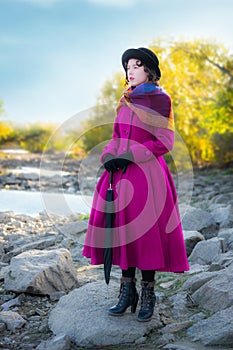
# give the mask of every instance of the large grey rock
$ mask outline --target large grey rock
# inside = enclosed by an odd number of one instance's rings
[[[229,250],[233,250],[233,228],[226,228],[221,230],[220,230],[218,234],[219,239],[220,238],[224,238],[226,243],[227,249]]]
[[[58,335],[60,336],[53,337],[53,338],[46,341],[40,342],[42,343],[37,346],[36,350],[70,350],[71,348],[71,343],[69,337],[65,335]]]
[[[193,275],[198,273],[202,273],[203,272],[208,271],[208,265],[194,264],[193,264],[189,266],[190,268],[187,272],[186,270],[186,275]]]
[[[226,268],[226,269],[217,275],[217,276],[201,286],[198,290],[196,290],[192,296],[195,302],[199,304],[203,308],[212,312],[216,312],[224,309],[233,305],[233,281],[232,276],[233,268]]]
[[[188,319],[190,320],[191,314],[192,316],[190,308],[187,307],[188,304],[187,299],[187,293],[185,292],[181,293],[178,293],[170,297],[169,299],[171,302],[172,310],[172,314],[174,318],[176,321],[180,320],[182,321]]]
[[[188,328],[189,327],[194,323],[190,320],[186,320],[179,322],[171,323],[162,328],[162,333],[176,333]]]
[[[184,230],[191,231],[198,231],[202,233],[206,239],[208,239],[216,236],[219,229],[219,227],[214,218],[210,213],[201,209],[190,206],[189,207],[182,220],[182,225]]]
[[[215,314],[208,318],[204,320],[198,322],[187,330],[187,334],[195,341],[201,341],[205,345],[228,345],[232,346],[233,342],[233,306],[228,308],[215,313]]]
[[[10,211],[6,211],[4,212],[0,212],[0,223],[4,223],[5,224],[9,222],[11,222],[12,218],[15,216],[14,212]]]
[[[58,228],[59,232],[60,232],[66,236],[70,237],[71,236],[83,233],[84,232],[87,230],[87,221],[83,220],[81,221],[73,222],[65,224],[59,227]]]
[[[78,283],[77,278],[77,273],[74,267],[70,253],[67,249],[61,248],[62,249],[50,250],[33,250],[22,253],[17,256],[12,258],[9,270],[5,277],[5,290],[12,291],[19,293],[25,292],[34,294],[49,295],[57,291],[67,291],[77,287]]]
[[[215,209],[211,212],[217,223],[219,223],[220,227],[222,227],[231,228],[233,225],[233,205],[231,204],[230,204],[225,207],[220,207]]]
[[[187,281],[186,280],[182,286],[181,290],[186,290],[190,292],[190,293],[194,293],[197,290],[203,285],[217,276],[218,276],[218,272],[203,272],[203,273],[195,275],[190,278]]]
[[[188,345],[186,344],[184,345],[180,344],[173,342],[175,343],[171,343],[164,346],[163,347],[162,349],[177,350],[197,350],[196,345],[195,347],[195,344],[193,348],[189,343]],[[198,350],[203,350],[199,348]]]
[[[26,174],[22,174],[18,176],[20,179],[25,180],[34,181],[38,181],[39,179],[39,174],[33,173],[24,173]]]
[[[108,315],[107,309],[116,303],[119,290],[119,284],[111,280],[109,287],[109,299],[106,298],[106,285],[102,280],[97,282],[89,283],[79,288],[74,290],[60,299],[57,305],[51,312],[49,320],[49,326],[55,335],[64,334],[68,335],[72,342],[80,346],[93,348],[97,346],[113,345],[127,343],[131,343],[147,334],[152,330],[161,326],[156,310],[153,318],[150,322],[142,323],[137,322],[136,318],[136,314],[132,314],[128,311],[121,319]]]
[[[24,294],[20,294],[18,297],[11,299],[4,303],[0,306],[3,312],[4,311],[9,311],[10,308],[16,306],[20,305],[22,300],[23,300],[23,298]]]
[[[55,245],[57,238],[56,234],[52,236],[48,237],[45,237],[41,239],[36,240],[36,241],[20,245],[20,246],[10,251],[4,255],[3,256],[2,261],[5,262],[11,262],[9,261],[13,258],[12,257],[19,255],[19,254],[29,250],[35,249],[39,249],[40,250],[48,248]]]
[[[222,253],[222,249],[223,243],[222,245],[222,240],[216,237],[213,238],[205,241],[198,242],[194,248],[190,256],[189,257],[189,262],[192,264],[197,264],[206,265],[211,264],[211,263],[218,255]]]
[[[16,332],[16,330],[22,328],[26,323],[22,316],[20,316],[17,312],[9,311],[3,311],[1,312],[0,313],[0,322],[4,323],[5,324],[7,329],[13,332]]]
[[[184,238],[185,242],[186,250],[188,257],[191,254],[193,249],[198,242],[203,240],[205,239],[203,235],[200,232],[196,231],[184,231]]]
[[[4,280],[5,276],[8,271],[9,267],[8,263],[7,265],[6,265],[2,267],[0,267],[0,281]]]
[[[232,187],[227,189],[227,193],[224,193],[218,194],[215,196],[210,200],[210,204],[221,204],[225,205],[226,203],[233,204],[233,196]],[[232,178],[231,181],[230,179],[231,183],[232,183]]]
[[[219,255],[214,259],[213,260],[211,265],[210,266],[208,271],[220,270],[225,268],[233,264],[233,252],[231,249],[229,252],[223,253]]]

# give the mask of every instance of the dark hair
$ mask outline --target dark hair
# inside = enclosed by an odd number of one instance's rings
[[[142,65],[144,68],[144,70],[147,74],[148,72],[148,80],[154,84],[154,85],[159,86],[159,78],[157,76],[155,71],[149,68],[143,63],[139,60],[136,61],[137,66],[141,67]],[[125,84],[126,86],[129,82],[127,75],[127,68],[128,62],[125,62],[124,67],[126,71],[126,77]]]

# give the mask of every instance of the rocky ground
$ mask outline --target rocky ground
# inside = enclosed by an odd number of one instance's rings
[[[157,273],[156,298],[157,302],[153,320],[145,324],[139,324],[130,312],[120,319],[107,316],[106,309],[116,301],[119,286],[120,270],[114,266],[108,293],[103,279],[103,266],[90,266],[87,259],[82,256],[81,252],[88,218],[78,213],[67,216],[47,215],[46,211],[35,216],[21,215],[11,212],[0,212],[0,349],[17,349],[58,350],[87,348],[112,350],[135,349],[220,350],[233,349],[233,208],[233,169],[206,169],[194,172],[194,187],[190,206],[185,205],[189,184],[182,184],[180,193],[181,203],[181,212],[184,206],[183,223],[186,244],[191,270],[185,274]],[[6,157],[1,160],[0,188],[34,191],[41,189],[47,191],[65,191],[69,193],[80,193],[91,194],[101,170],[98,169],[98,161],[92,158],[88,165],[72,158],[62,160],[62,171],[69,172],[60,179],[57,175],[40,177],[36,173],[19,174],[7,170],[25,167],[39,167],[41,163],[40,157],[33,155]],[[61,156],[49,156],[44,160],[42,168],[61,171]],[[141,275],[137,271],[138,289]]]
[[[64,154],[48,155],[46,154],[42,156],[36,154],[18,155],[3,155],[1,160],[0,171],[0,189],[55,192],[79,193],[81,192],[88,195],[92,195],[94,190],[97,179],[101,173],[102,169],[99,165],[99,156],[91,155],[82,160],[70,157],[66,157]],[[36,173],[30,169],[36,168]],[[27,171],[21,172],[22,169]]]

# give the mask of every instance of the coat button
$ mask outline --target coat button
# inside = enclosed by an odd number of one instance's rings
[[[122,151],[126,151],[126,147],[121,148],[124,150]]]
[[[148,157],[151,153],[148,149],[145,153]]]

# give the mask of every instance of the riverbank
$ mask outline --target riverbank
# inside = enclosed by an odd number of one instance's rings
[[[96,181],[101,172],[101,168],[99,164],[99,156],[91,155],[83,159],[79,159],[73,158],[62,153],[58,154],[47,154],[42,156],[38,154],[11,154],[6,154],[1,158],[0,173],[0,189],[22,190],[31,191],[54,192],[72,193],[77,194],[92,195],[93,193]]]
[[[99,155],[95,155],[91,154],[83,159],[73,158],[62,153],[53,155],[47,154],[43,157],[38,154],[15,154],[11,153],[2,155],[0,166],[0,190],[25,191],[29,192],[58,193],[71,194],[85,196],[92,196],[97,182],[103,170],[99,163]],[[224,192],[227,197],[227,192],[232,191],[230,184],[232,180],[233,168],[222,169],[212,168],[204,169],[190,169],[188,172],[174,176],[178,192],[180,205],[188,204],[200,206],[204,208],[209,206],[207,195],[213,197]],[[221,199],[216,201],[221,203]]]
[[[190,189],[189,183],[182,183],[180,196],[181,208],[185,206],[183,221],[185,239],[191,270],[184,274],[157,273],[156,284],[156,305],[154,317],[148,324],[138,324],[134,316],[127,312],[123,318],[109,318],[105,310],[116,301],[119,289],[120,272],[117,267],[113,267],[109,289],[109,299],[107,299],[102,266],[93,266],[81,255],[87,224],[86,217],[77,212],[67,215],[49,215],[44,211],[34,216],[3,211],[0,215],[0,329],[1,338],[0,348],[7,350],[49,350],[53,349],[76,350],[83,348],[113,350],[137,349],[154,350],[164,349],[189,350],[228,350],[232,348],[233,315],[233,286],[232,282],[233,260],[233,170],[203,169],[194,172],[192,196],[188,207],[185,201],[188,197],[184,189]],[[80,195],[80,193],[91,194],[100,173],[98,159],[93,156],[85,162],[68,158],[63,163],[63,156],[51,156],[50,161],[43,163],[43,169],[53,171],[51,176],[42,177],[42,186],[46,192],[52,192],[55,188],[68,194]],[[40,187],[40,179],[30,173],[14,174],[7,169],[23,170],[24,167],[36,169],[40,168],[40,156],[16,156],[3,159],[1,175],[1,188],[32,193]],[[137,270],[138,287],[140,291],[140,274]],[[57,176],[54,172],[64,171],[63,176]],[[75,181],[82,184],[75,187]],[[61,178],[66,181],[61,183]]]
[[[191,294],[181,287],[189,281],[196,278],[192,283],[201,285],[203,279],[202,274],[207,274],[210,266],[193,263],[189,272],[180,275],[169,273],[156,273],[156,297],[157,303],[153,320],[147,324],[139,325],[134,316],[129,312],[121,319],[105,320],[107,308],[115,302],[118,294],[120,271],[117,267],[112,267],[112,275],[109,290],[109,300],[106,296],[107,291],[103,276],[103,266],[92,266],[87,259],[81,255],[87,222],[82,216],[76,215],[62,217],[58,216],[48,217],[42,214],[35,217],[24,215],[19,215],[9,212],[0,214],[1,249],[0,270],[0,331],[1,337],[0,348],[7,350],[49,350],[53,349],[72,350],[80,350],[84,348],[110,350],[142,349],[147,350],[171,349],[182,350],[228,350],[232,347],[224,345],[211,345],[205,346],[199,341],[193,341],[191,337],[187,335],[187,329],[196,323],[208,318],[213,313],[200,307],[193,299]],[[72,256],[72,264],[69,268],[74,268],[77,274],[78,285],[73,291],[73,295],[63,288],[48,294],[47,290],[50,285],[55,286],[56,280],[49,268],[46,269],[47,280],[39,274],[37,265],[44,265],[51,260],[48,252],[56,253],[64,248]],[[18,266],[14,268],[13,259],[19,257],[23,262],[22,269],[28,271],[27,276],[31,271],[34,277],[39,277],[40,293],[28,276],[28,286],[23,290],[17,289],[23,276],[19,268],[20,260],[14,262]],[[61,345],[57,345],[54,335],[51,317],[52,312],[55,312],[55,321],[60,319],[62,328]],[[70,336],[65,337],[67,331],[71,330],[76,329],[75,333],[80,337],[75,340]],[[6,281],[6,274],[12,271],[11,275],[13,285]],[[37,253],[35,267],[32,257],[33,252]],[[100,325],[95,334],[96,322]],[[137,271],[137,280],[141,278],[139,271]],[[222,294],[221,301],[224,305],[225,298]],[[112,334],[114,334],[114,340],[110,346]],[[1,318],[3,313],[9,318]],[[119,325],[118,334],[114,333]],[[86,329],[88,329],[88,337],[86,338]],[[53,270],[56,276],[56,270],[53,265]],[[103,321],[107,328],[103,329]],[[83,311],[81,305],[86,305]],[[191,282],[189,288],[193,289]],[[63,304],[58,303],[63,299]],[[59,268],[59,274],[63,273]],[[65,304],[65,298],[69,298]],[[219,327],[219,319],[216,326]]]

